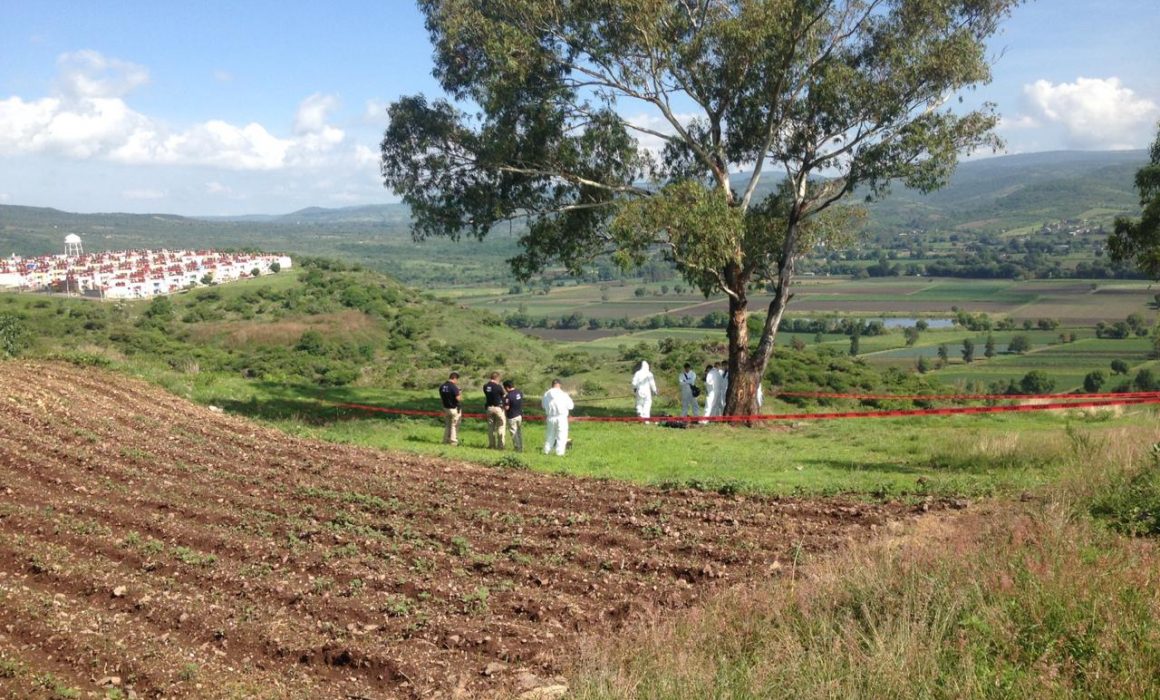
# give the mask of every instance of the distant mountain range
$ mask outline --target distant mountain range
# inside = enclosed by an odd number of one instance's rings
[[[1102,152],[1067,151],[1012,155],[961,162],[948,187],[927,195],[897,187],[887,199],[870,205],[869,233],[881,235],[905,231],[958,230],[980,232],[1001,232],[1063,219],[1087,218],[1109,221],[1116,213],[1135,213],[1139,207],[1133,184],[1134,172],[1148,161],[1145,150]],[[65,232],[79,233],[93,250],[131,247],[196,246],[258,247],[270,250],[352,253],[351,246],[376,241],[397,241],[409,238],[409,208],[399,203],[338,208],[309,207],[288,214],[229,217],[185,217],[162,214],[74,214],[48,208],[0,205],[0,254],[36,254],[59,248]],[[772,188],[773,179],[767,179],[762,188]]]

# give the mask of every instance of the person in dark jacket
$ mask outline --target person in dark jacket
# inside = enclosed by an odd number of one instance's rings
[[[462,415],[460,399],[461,391],[458,385],[459,373],[451,372],[447,381],[439,387],[440,398],[444,409],[445,428],[443,444],[458,445],[458,428]]]
[[[512,444],[515,451],[523,452],[522,429],[522,409],[523,395],[512,380],[504,380],[503,385],[505,392],[505,415],[509,431],[512,438]]]
[[[505,413],[504,408],[505,392],[499,381],[501,374],[494,371],[490,376],[489,380],[483,387],[485,398],[485,408],[488,424],[488,448],[501,450],[505,449]]]

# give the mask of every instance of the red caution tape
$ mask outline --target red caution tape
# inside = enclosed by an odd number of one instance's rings
[[[709,423],[750,423],[764,421],[791,421],[953,415],[962,415],[1110,407],[1115,406],[1160,404],[1160,392],[1137,392],[1133,394],[1113,394],[1106,398],[1101,395],[1083,395],[1071,394],[1046,396],[1067,399],[1062,401],[1042,401],[1046,395],[1034,395],[1035,403],[1008,405],[893,410],[762,414],[741,416],[683,417],[672,416],[655,416],[647,420],[636,416],[570,416],[571,421],[585,422],[642,423],[646,422]],[[400,409],[350,403],[333,403],[337,407],[405,416],[444,417],[443,411]],[[464,413],[463,418],[486,419],[488,415],[480,413]],[[524,419],[530,421],[543,421],[543,415],[525,415]],[[1009,399],[1018,397],[983,395],[989,399]],[[1076,398],[1099,397],[1080,401]],[[888,398],[906,398],[899,396],[891,396]]]
[[[853,399],[858,400],[921,400],[936,401],[991,400],[1065,399],[1081,400],[1160,397],[1160,392],[1130,392],[1081,394],[1077,393],[1055,394],[911,394],[907,395],[893,394],[872,394],[817,392],[777,392],[776,397]]]

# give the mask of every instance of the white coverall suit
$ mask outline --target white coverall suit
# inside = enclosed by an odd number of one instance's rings
[[[693,387],[696,382],[696,374],[691,370],[680,373],[678,380],[680,391],[682,410],[682,417],[686,416],[695,417],[699,412],[699,407],[697,399],[693,394]]]
[[[568,440],[568,414],[575,407],[572,398],[559,387],[553,387],[544,394],[542,400],[542,406],[545,413],[546,437],[543,453],[548,455],[554,447],[557,456],[564,456]]]
[[[646,361],[642,361],[640,369],[632,376],[632,385],[636,398],[636,412],[639,417],[646,419],[651,418],[651,406],[653,398],[658,393],[656,388],[655,379]]]
[[[716,411],[717,405],[717,398],[720,392],[724,392],[721,386],[722,375],[715,366],[707,371],[705,379],[705,400],[704,417],[719,415]]]

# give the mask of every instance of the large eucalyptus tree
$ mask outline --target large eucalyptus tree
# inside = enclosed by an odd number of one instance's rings
[[[702,292],[727,296],[730,384],[725,413],[742,415],[755,409],[755,387],[772,353],[775,336],[790,297],[796,258],[819,242],[841,239],[855,214],[840,204],[856,190],[879,197],[893,180],[927,191],[945,184],[961,152],[996,144],[994,107],[986,103],[973,110],[947,103],[991,77],[985,41],[1019,0],[419,0],[435,49],[435,74],[450,99],[401,98],[389,107],[390,123],[382,143],[383,181],[412,207],[414,237],[485,235],[500,221],[523,218],[528,224],[512,269],[524,277],[555,263],[575,271],[605,252],[629,264],[660,247]],[[751,344],[747,322],[751,290],[761,287],[773,290],[759,340]]]

